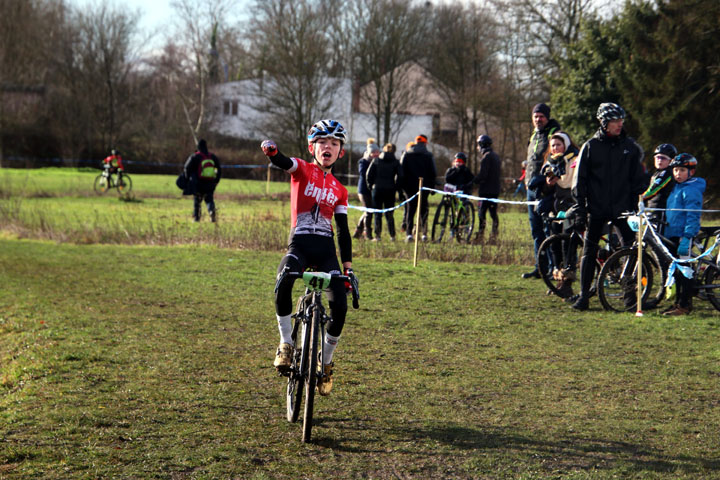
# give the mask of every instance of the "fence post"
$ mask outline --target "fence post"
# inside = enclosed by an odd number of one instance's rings
[[[419,187],[418,191],[417,204],[415,224],[415,238],[414,255],[414,259],[413,266],[416,267],[417,265],[418,250],[418,246],[420,234],[420,223],[419,225],[420,217],[421,203],[423,183],[423,177],[419,177]]]
[[[638,248],[637,275],[637,306],[635,316],[639,317],[643,316],[642,307],[642,293],[643,285],[642,256],[643,250],[644,222],[645,218],[641,210],[639,213],[639,221],[638,236],[637,240]],[[640,202],[642,202],[642,195],[640,198]]]

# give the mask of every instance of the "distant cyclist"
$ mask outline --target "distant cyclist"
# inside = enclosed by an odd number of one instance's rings
[[[198,223],[201,218],[201,208],[203,200],[205,200],[210,218],[213,223],[217,221],[217,211],[214,199],[214,192],[220,180],[222,173],[220,162],[217,156],[208,150],[206,140],[200,139],[198,142],[196,151],[188,157],[184,166],[184,173],[187,180],[187,191],[194,196],[193,220]]]
[[[344,128],[337,120],[321,120],[311,127],[308,134],[308,150],[312,157],[312,162],[287,157],[278,151],[276,144],[270,140],[263,141],[261,145],[263,152],[273,164],[291,174],[291,230],[289,247],[278,268],[279,275],[287,265],[292,271],[301,272],[308,266],[314,266],[319,271],[331,273],[341,273],[336,251],[332,221],[334,215],[342,264],[345,275],[352,276],[352,239],[348,226],[348,191],[331,173],[332,167],[345,152],[344,147],[348,137]],[[343,281],[333,279],[331,283],[328,298],[332,317],[324,339],[323,377],[317,388],[321,395],[328,395],[332,388],[333,355],[341,334],[347,313],[346,287]],[[292,338],[292,290],[294,279],[287,277],[279,284],[275,300],[276,315],[281,338],[274,363],[275,367],[281,371],[289,369],[294,349]]]
[[[112,149],[111,151],[111,155],[107,157],[103,160],[103,165],[105,169],[108,173],[108,179],[111,179],[112,174],[117,173],[118,175],[118,184],[124,172],[124,169],[120,150]]]

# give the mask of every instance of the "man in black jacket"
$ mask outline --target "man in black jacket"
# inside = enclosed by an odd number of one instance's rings
[[[477,147],[481,155],[480,165],[478,173],[472,182],[478,184],[478,196],[489,199],[498,198],[501,186],[501,162],[499,156],[492,150],[492,139],[487,135],[480,135],[477,140]],[[489,212],[492,219],[492,231],[491,235],[494,237],[498,234],[499,224],[499,220],[497,212],[497,202],[490,200],[478,200],[478,218],[479,222],[476,237],[476,242],[481,242],[483,237],[486,224],[486,213]]]
[[[546,151],[549,146],[549,137],[562,129],[556,120],[550,118],[550,107],[543,103],[539,103],[532,110],[532,121],[535,128],[528,145],[525,181],[526,188],[536,177],[542,176],[541,169]],[[546,265],[540,265],[537,255],[538,250],[545,237],[544,227],[542,217],[536,210],[534,205],[528,205],[528,213],[530,226],[534,244],[535,260],[535,267],[533,271],[523,274],[522,278],[540,278],[539,268],[546,268]],[[536,200],[536,193],[527,188],[527,199],[530,203]]]
[[[217,218],[216,208],[213,196],[215,189],[221,178],[221,167],[218,157],[208,151],[206,140],[200,139],[197,145],[197,151],[188,157],[184,166],[184,173],[187,180],[187,186],[183,193],[186,194],[192,194],[194,198],[193,218],[195,222],[199,222],[201,217],[201,204],[204,199],[212,222],[216,222]]]
[[[424,178],[423,187],[434,188],[436,184],[436,165],[432,154],[427,149],[427,137],[419,134],[415,139],[415,145],[403,154],[401,161],[403,172],[403,188],[408,198],[418,193],[419,178]],[[422,232],[423,241],[427,240],[428,197],[429,191],[422,191],[419,196],[421,198],[420,205],[420,224],[418,230]],[[418,199],[414,198],[408,205],[407,226],[408,235],[406,239],[408,242],[413,240],[413,233],[420,234],[413,231],[416,211],[418,207]]]
[[[588,310],[590,290],[594,278],[599,239],[606,224],[611,221],[619,230],[624,244],[632,243],[633,233],[625,220],[618,218],[621,213],[635,209],[639,195],[643,193],[648,184],[643,162],[644,151],[623,129],[625,112],[619,105],[612,103],[602,103],[597,112],[600,128],[593,137],[584,144],[580,152],[576,175],[573,183],[572,192],[578,203],[578,218],[586,219],[587,226],[581,264],[581,294],[572,307],[578,310]]]

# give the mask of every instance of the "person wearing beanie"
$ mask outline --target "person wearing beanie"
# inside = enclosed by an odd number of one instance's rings
[[[214,200],[214,192],[220,180],[222,172],[220,162],[217,156],[209,151],[206,140],[200,139],[197,145],[197,151],[189,156],[184,166],[184,174],[187,180],[187,186],[183,194],[194,195],[193,220],[198,223],[201,218],[201,207],[204,199],[212,222],[217,222],[217,212]]]
[[[403,189],[407,197],[410,198],[418,193],[419,179],[423,177],[423,187],[435,188],[437,172],[433,154],[427,150],[427,137],[419,134],[415,139],[415,144],[404,153],[400,161],[403,171]],[[414,239],[413,235],[422,234],[422,240],[427,241],[428,197],[430,192],[423,190],[420,194],[420,224],[417,231],[414,230],[415,215],[418,207],[418,197],[409,202],[406,214],[407,234],[406,241],[410,242]]]
[[[477,149],[481,156],[479,169],[473,183],[478,185],[478,196],[487,199],[495,199],[499,197],[501,186],[501,161],[497,153],[492,150],[492,138],[484,134],[477,137]],[[475,243],[482,243],[486,224],[486,214],[489,212],[492,222],[492,227],[491,238],[496,238],[499,231],[499,218],[497,212],[497,202],[490,200],[478,200],[478,229],[476,234]]]
[[[635,209],[639,197],[647,188],[647,178],[643,164],[644,152],[634,139],[628,136],[623,128],[625,115],[624,109],[615,103],[602,103],[598,109],[597,118],[600,123],[600,127],[593,137],[584,144],[581,149],[575,178],[572,185],[572,193],[578,203],[578,220],[587,224],[580,268],[581,293],[571,307],[581,311],[589,309],[590,290],[595,276],[596,259],[599,247],[598,242],[606,225],[610,222],[618,228],[623,245],[632,244],[634,235],[626,220],[619,217],[622,212]]]
[[[534,129],[528,144],[525,179],[527,202],[537,201],[536,192],[528,188],[532,181],[538,182],[537,177],[542,177],[541,169],[545,155],[549,145],[549,137],[561,129],[557,121],[550,118],[550,107],[544,103],[539,103],[532,108],[532,121]],[[534,245],[535,265],[533,271],[522,274],[522,278],[540,278],[540,269],[546,268],[545,259],[538,259],[537,254],[539,248],[546,235],[542,218],[533,205],[528,205],[528,217]]]
[[[403,174],[401,165],[395,156],[396,146],[391,143],[387,143],[383,148],[383,153],[370,164],[367,173],[367,183],[372,192],[372,199],[373,203],[377,209],[392,209],[395,205],[395,193],[399,190]],[[388,210],[385,214],[388,231],[391,241],[395,240],[396,233],[394,219],[394,210]],[[382,230],[382,213],[377,213],[374,215],[375,221],[375,241],[380,241]]]
[[[371,137],[366,140],[366,150],[358,163],[358,197],[361,204],[366,208],[373,208],[372,193],[367,184],[367,171],[372,161],[379,156],[381,151],[374,138]],[[368,212],[363,212],[356,227],[353,237],[357,239],[363,237],[369,239],[373,239],[372,226],[372,218],[373,214]]]

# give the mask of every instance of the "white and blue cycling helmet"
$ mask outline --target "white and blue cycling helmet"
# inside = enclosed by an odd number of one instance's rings
[[[336,120],[326,119],[316,122],[310,129],[308,133],[308,144],[310,144],[321,138],[333,138],[338,140],[345,144],[347,141],[347,133],[343,126]]]

